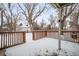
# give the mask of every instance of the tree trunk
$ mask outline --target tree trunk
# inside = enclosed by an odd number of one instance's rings
[[[7,27],[7,31],[9,31],[9,26],[10,28],[9,23],[9,19],[7,19],[7,23],[8,23]]]
[[[30,30],[34,29],[33,28],[32,23],[29,22]]]
[[[1,28],[0,28],[2,32],[3,22],[3,9],[1,12]]]
[[[30,28],[31,31],[33,28],[33,22],[31,18],[29,18],[29,23],[28,21]]]
[[[14,19],[13,27],[13,31],[16,31],[16,19]]]

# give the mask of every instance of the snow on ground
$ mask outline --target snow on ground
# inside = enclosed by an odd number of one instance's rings
[[[13,47],[6,49],[6,55],[11,56],[57,56],[55,55],[64,56],[68,56],[66,55],[70,56],[74,55],[72,56],[78,56],[79,55],[78,51],[79,53],[79,44],[78,43],[74,43],[66,41],[62,41],[61,43],[62,47],[62,50],[59,51],[58,48],[58,40],[57,39],[49,38],[46,37],[38,40],[32,40],[32,35],[32,34],[30,33],[26,34],[27,39],[26,37],[26,43],[24,44]]]

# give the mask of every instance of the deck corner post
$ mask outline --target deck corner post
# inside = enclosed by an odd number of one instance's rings
[[[23,33],[23,41],[25,44],[26,40],[26,36],[24,31]]]
[[[32,30],[32,35],[34,41],[35,39],[34,30],[33,32]]]

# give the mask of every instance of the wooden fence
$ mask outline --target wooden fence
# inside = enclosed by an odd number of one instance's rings
[[[46,37],[54,38],[58,39],[59,37],[58,31],[56,30],[57,31],[53,30],[32,30],[33,38],[33,40],[35,40]],[[79,31],[70,31],[62,30],[63,34],[61,38],[63,40],[65,40],[75,42],[79,42]]]
[[[0,49],[2,49],[14,46],[21,44],[25,42],[25,32],[0,32]]]

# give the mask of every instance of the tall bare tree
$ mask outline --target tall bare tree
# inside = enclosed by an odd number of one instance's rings
[[[6,8],[4,3],[4,17],[5,17],[7,21],[7,25],[6,23],[8,30],[8,31],[12,31],[12,15],[11,4],[9,3],[5,5],[7,6]],[[4,26],[5,26],[5,25],[4,24]]]
[[[45,11],[46,8],[45,5],[44,6],[42,6],[42,9],[41,6],[38,4],[37,3],[23,3],[23,4],[18,4],[22,11],[23,15],[25,15],[26,20],[28,21],[29,24],[31,29],[32,29],[33,26],[33,24],[36,19],[37,18]],[[24,7],[24,8],[21,7]],[[24,9],[24,8],[26,8]]]
[[[5,7],[4,15],[7,21],[8,32],[9,31],[16,31],[16,24],[17,22],[20,18],[20,13],[18,9],[19,8],[15,9],[16,11],[17,12],[12,11],[14,10],[14,7],[18,7],[14,4],[9,3],[5,5],[7,5],[7,7]]]

